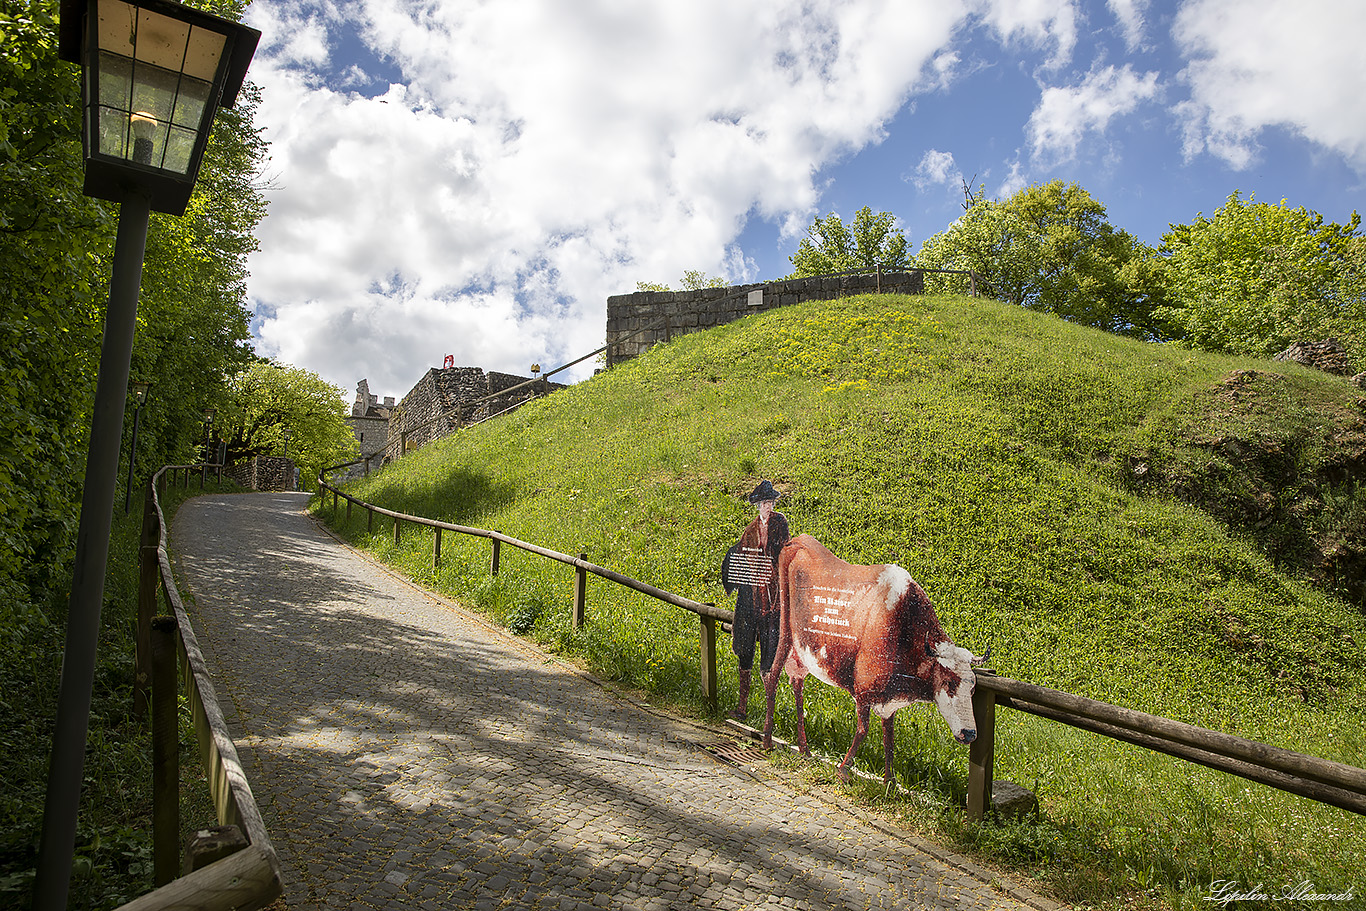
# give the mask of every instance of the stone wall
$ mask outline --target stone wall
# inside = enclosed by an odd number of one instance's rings
[[[486,374],[480,367],[451,367],[441,369],[431,368],[396,406],[389,419],[385,458],[391,460],[428,443],[449,435],[460,427],[498,413],[520,402],[565,387],[547,381],[502,395],[496,394],[530,380],[526,377],[493,372]]]
[[[725,324],[753,313],[803,301],[832,299],[856,294],[888,292],[917,294],[924,292],[924,273],[918,270],[900,272],[877,272],[817,277],[677,292],[639,292],[609,297],[607,303],[607,366],[611,366],[639,355],[656,343],[681,335]]]
[[[294,490],[294,480],[295,464],[292,459],[270,456],[256,456],[249,460],[237,462],[224,468],[224,475],[242,487],[253,490]]]
[[[347,418],[347,423],[352,429],[358,443],[358,457],[377,456],[385,451],[388,441],[388,431],[389,419],[385,417],[359,417],[353,416]],[[353,479],[364,474],[364,465],[357,465],[349,467],[346,472],[333,475],[334,480],[341,482]],[[376,457],[373,461],[373,466],[377,467],[382,460]]]
[[[1335,339],[1330,338],[1321,342],[1297,341],[1285,350],[1273,356],[1274,360],[1295,362],[1305,366],[1339,376],[1351,376],[1358,372],[1357,367],[1350,360],[1347,350]]]

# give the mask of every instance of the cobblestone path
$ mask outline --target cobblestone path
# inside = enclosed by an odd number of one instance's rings
[[[285,870],[285,898],[290,909],[615,908],[883,908],[1014,909],[1058,907],[1005,884],[993,889],[980,870],[942,851],[896,835],[826,800],[725,764],[695,746],[716,733],[623,700],[547,655],[393,575],[335,540],[303,514],[303,493],[201,496],[182,505],[169,540],[195,603],[196,623],[253,789]]]

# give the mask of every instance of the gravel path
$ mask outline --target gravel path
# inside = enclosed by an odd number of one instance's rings
[[[822,798],[718,761],[695,744],[717,739],[717,732],[623,700],[550,656],[401,579],[336,540],[304,514],[304,493],[199,496],[180,507],[170,538],[180,573],[194,599],[196,623],[248,775],[285,870],[285,896],[290,909],[613,908],[888,908],[1011,909],[1058,907],[1005,884],[988,885],[984,871],[938,848],[902,837]]]

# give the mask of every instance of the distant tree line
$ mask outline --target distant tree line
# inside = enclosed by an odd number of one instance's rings
[[[908,255],[906,238],[890,213],[862,208],[847,227],[835,212],[814,221],[791,259],[796,277],[875,267],[972,270],[980,293],[1124,336],[1239,354],[1269,357],[1297,340],[1338,339],[1357,363],[1366,363],[1366,244],[1356,212],[1346,225],[1327,222],[1316,211],[1244,200],[1236,190],[1210,218],[1198,213],[1192,224],[1172,225],[1157,248],[1110,224],[1104,206],[1079,185],[1057,181],[1027,187],[1005,200],[988,200],[983,189],[965,188],[964,214],[942,231],[925,240],[915,256]],[[966,281],[952,275],[929,275],[927,291],[966,290]]]

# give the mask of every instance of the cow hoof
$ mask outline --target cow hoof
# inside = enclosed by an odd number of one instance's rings
[[[841,765],[836,768],[838,776],[842,782],[847,783],[850,779],[850,772],[845,766]]]
[[[747,718],[747,710],[742,707],[737,707],[729,713],[729,717],[744,722]]]

